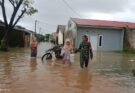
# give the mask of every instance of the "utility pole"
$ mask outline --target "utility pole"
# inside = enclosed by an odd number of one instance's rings
[[[35,34],[36,34],[37,22],[37,20],[35,20]]]
[[[35,36],[37,39],[36,32],[37,24],[37,20],[35,20]]]

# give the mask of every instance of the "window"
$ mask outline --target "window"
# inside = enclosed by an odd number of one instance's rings
[[[101,47],[102,47],[103,39],[103,35],[99,35],[99,42],[98,46]]]

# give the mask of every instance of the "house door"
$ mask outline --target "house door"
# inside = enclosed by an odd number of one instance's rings
[[[97,45],[98,39],[96,35],[91,35],[89,39],[89,40],[91,43],[93,51],[97,51]]]

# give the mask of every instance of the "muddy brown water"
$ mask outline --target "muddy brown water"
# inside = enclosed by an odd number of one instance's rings
[[[135,55],[131,55],[118,53],[108,52],[95,52],[94,54],[94,58],[92,62],[90,62],[89,67],[88,69],[81,69],[79,65],[79,54],[76,54],[75,59],[75,60],[70,67],[66,66],[63,65],[61,60],[56,60],[53,65],[51,60],[44,62],[43,63],[40,59],[46,49],[52,46],[52,45],[45,43],[41,43],[38,47],[38,55],[37,59],[31,59],[30,56],[30,49],[22,49],[18,48],[12,49],[8,52],[4,53],[0,51],[0,93],[135,93],[135,78],[132,73],[132,69],[134,69],[135,67]]]

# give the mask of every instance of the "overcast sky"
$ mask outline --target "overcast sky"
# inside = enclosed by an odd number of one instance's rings
[[[65,0],[71,8],[68,7],[63,1],[64,0],[35,0],[35,1],[34,5],[37,10],[38,8],[38,13],[35,14],[31,16],[25,16],[23,19],[22,18],[18,24],[19,25],[26,27],[27,29],[34,30],[34,21],[37,20],[38,20],[37,27],[37,32],[39,32],[40,27],[41,29],[40,33],[48,33],[55,32],[58,24],[66,25],[70,17],[77,18],[94,19],[109,20],[120,21],[135,22],[135,0]],[[8,15],[10,15],[11,7],[8,3],[7,5],[7,11]],[[0,18],[2,21],[2,15],[0,12]],[[72,8],[73,10],[70,9]],[[0,11],[1,13],[1,9]],[[76,12],[78,13],[75,13]]]

